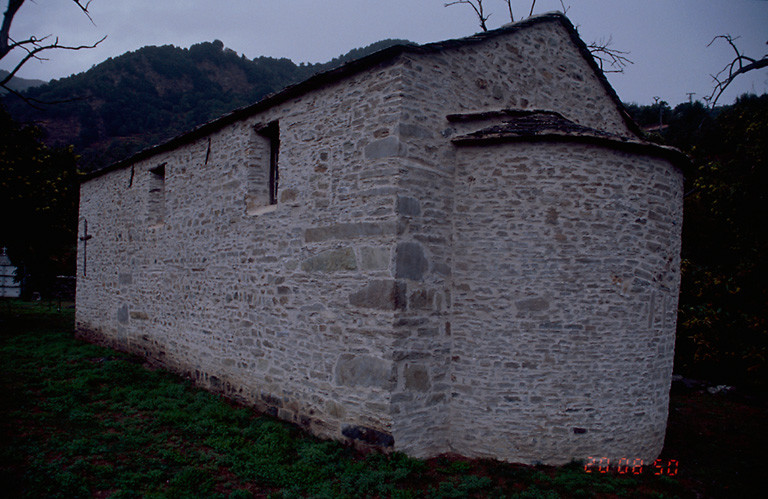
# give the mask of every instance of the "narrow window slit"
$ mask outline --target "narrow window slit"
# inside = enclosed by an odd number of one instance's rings
[[[279,176],[278,161],[280,141],[278,120],[265,124],[261,124],[254,127],[256,132],[249,155],[249,162],[246,170],[247,190],[245,202],[247,213],[253,215],[271,211],[270,207],[276,205],[278,200]]]

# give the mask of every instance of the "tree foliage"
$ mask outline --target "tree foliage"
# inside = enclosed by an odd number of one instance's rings
[[[0,136],[0,213],[3,219],[0,234],[0,244],[9,248],[9,255],[25,277],[23,284],[26,292],[37,291],[50,295],[57,275],[73,275],[76,250],[76,241],[78,186],[76,167],[77,158],[72,147],[51,148],[42,143],[43,131],[37,126],[20,126],[0,106],[0,128],[3,132]]]

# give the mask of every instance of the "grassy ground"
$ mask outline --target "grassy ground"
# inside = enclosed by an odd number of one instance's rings
[[[66,308],[62,311],[19,302],[0,302],[0,364],[3,370],[0,385],[0,493],[7,497],[363,497],[677,497],[753,495],[758,489],[758,453],[768,447],[763,427],[767,410],[696,392],[673,397],[667,443],[662,458],[680,460],[680,473],[674,477],[654,476],[652,468],[645,468],[641,475],[586,473],[580,463],[562,467],[531,467],[488,460],[468,460],[447,456],[424,461],[400,455],[360,454],[335,442],[320,441],[300,432],[297,428],[230,403],[168,373],[146,368],[139,359],[72,339],[73,310]]]

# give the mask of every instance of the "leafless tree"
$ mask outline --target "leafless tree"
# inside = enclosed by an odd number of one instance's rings
[[[24,53],[22,58],[4,78],[0,79],[0,87],[18,96],[31,104],[36,101],[25,97],[7,86],[11,80],[21,68],[25,64],[31,59],[46,60],[41,54],[44,52],[57,49],[62,50],[79,50],[93,48],[100,44],[107,37],[104,37],[95,43],[90,45],[71,46],[60,44],[58,37],[49,34],[40,38],[33,35],[26,39],[16,40],[10,36],[10,29],[15,16],[26,0],[9,0],[7,9],[4,14],[0,28],[0,60],[16,49]],[[93,20],[88,10],[91,0],[84,3],[80,0],[71,0],[93,24]]]
[[[768,54],[764,55],[761,59],[757,59],[743,55],[734,42],[740,37],[734,37],[727,35],[717,35],[708,45],[709,48],[716,40],[721,39],[725,40],[731,47],[736,54],[733,60],[726,65],[718,74],[711,75],[714,81],[714,87],[711,95],[704,99],[714,108],[719,98],[726,89],[734,80],[738,76],[748,72],[766,67],[768,67]]]
[[[491,14],[485,15],[484,13],[483,0],[456,0],[444,4],[445,8],[446,7],[459,4],[466,4],[470,6],[474,11],[479,21],[480,26],[483,31],[488,31],[487,27],[486,22],[489,18]]]
[[[613,42],[610,36],[606,42],[603,38],[599,41],[587,44],[587,47],[600,68],[605,73],[622,73],[627,65],[634,63],[626,57],[630,52],[614,49],[609,47]]]
[[[602,71],[606,73],[619,73],[623,72],[626,66],[633,63],[627,56],[629,52],[614,49],[609,47],[613,40],[609,37],[607,41],[602,40],[590,43],[587,46]],[[487,26],[486,22],[491,14],[485,14],[482,0],[456,0],[443,5],[446,7],[462,3],[470,5],[473,9],[479,21],[480,26],[483,31],[487,31]],[[515,19],[512,6],[512,0],[503,0],[507,7],[511,22],[515,22]],[[571,6],[566,6],[563,0],[560,0],[562,13],[566,14]],[[531,0],[531,4],[528,17],[532,16],[536,5],[536,0]]]

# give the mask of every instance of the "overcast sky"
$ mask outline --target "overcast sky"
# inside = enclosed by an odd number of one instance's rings
[[[474,14],[466,4],[444,8],[444,0],[95,0],[89,5],[94,25],[69,0],[27,0],[18,13],[10,33],[14,39],[53,34],[65,45],[90,44],[106,35],[107,39],[94,50],[48,53],[49,61],[32,61],[19,72],[20,77],[48,80],[81,72],[110,57],[148,45],[188,46],[203,41],[222,40],[226,46],[249,58],[261,56],[286,57],[298,62],[325,62],[352,49],[387,38],[402,38],[424,43],[471,35],[479,30]],[[686,92],[696,92],[695,99],[711,93],[711,74],[720,70],[734,55],[722,40],[707,49],[707,45],[718,33],[739,36],[738,45],[744,54],[759,58],[768,52],[768,0],[565,0],[569,17],[586,43],[612,37],[614,48],[627,51],[634,62],[624,73],[607,75],[622,101],[650,104],[656,95],[674,105],[688,99]],[[742,92],[768,93],[768,69],[744,75],[719,101],[728,104]],[[503,0],[484,0],[491,15],[488,25],[492,29],[509,21]],[[560,0],[537,0],[535,14],[560,9]],[[528,15],[531,0],[512,0],[518,15]],[[10,56],[0,62],[0,69],[12,68]],[[8,2],[1,3],[4,12]]]

